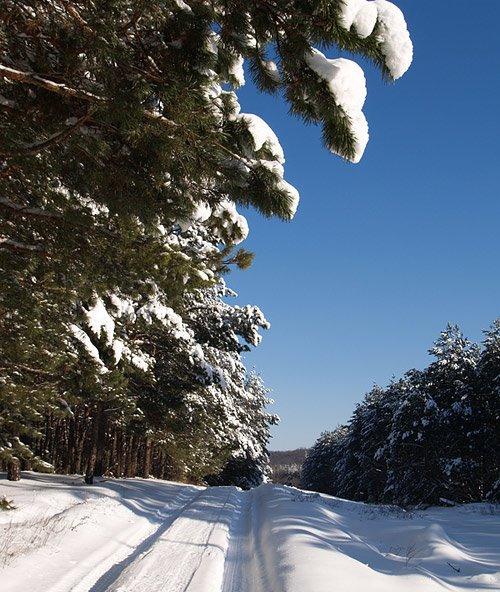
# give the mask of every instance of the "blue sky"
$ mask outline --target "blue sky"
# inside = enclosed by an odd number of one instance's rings
[[[415,48],[414,65],[396,84],[385,84],[373,68],[366,67],[368,94],[365,110],[370,126],[371,140],[360,165],[346,164],[321,146],[319,130],[289,116],[283,100],[258,93],[249,83],[239,93],[242,110],[260,114],[277,133],[286,153],[286,178],[301,191],[301,203],[293,223],[264,219],[253,213],[248,214],[251,233],[244,246],[256,253],[256,261],[249,271],[232,273],[227,282],[240,293],[240,301],[260,305],[273,325],[260,347],[247,357],[247,364],[256,368],[273,390],[274,408],[283,420],[275,430],[271,450],[311,445],[320,432],[346,420],[365,392],[375,383],[383,384],[410,368],[428,364],[427,350],[447,322],[458,323],[469,338],[481,339],[481,330],[500,314],[500,277],[498,259],[500,248],[500,51],[498,41],[499,1],[395,0],[406,14]],[[339,54],[332,48],[326,55],[334,58]]]

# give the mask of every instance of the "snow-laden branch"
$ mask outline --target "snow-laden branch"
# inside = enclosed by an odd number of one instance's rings
[[[394,4],[386,0],[344,0],[340,15],[340,22],[343,28],[349,30],[353,29],[360,38],[365,38],[376,32],[379,45],[384,56],[386,65],[393,79],[398,79],[406,72],[412,63],[413,55],[413,47],[404,16],[401,10]]]
[[[30,154],[35,154],[53,145],[63,141],[73,134],[76,131],[89,119],[91,114],[87,113],[82,117],[76,120],[76,122],[62,130],[51,135],[47,139],[22,146],[22,148],[16,151],[5,153],[4,156],[18,156]]]
[[[30,245],[16,241],[12,239],[2,236],[0,236],[0,250],[6,249],[10,251],[16,252],[31,253],[43,253],[44,249],[40,246],[36,245]]]
[[[57,83],[42,77],[34,73],[19,70],[0,64],[0,75],[10,80],[40,87],[63,96],[95,102],[103,102],[105,99],[91,92],[81,89],[75,89],[62,83]]]
[[[65,97],[83,100],[88,102],[105,104],[108,100],[104,97],[83,89],[76,89],[65,84],[52,81],[40,76],[35,73],[23,71],[0,64],[0,76],[10,80],[39,87]],[[144,116],[149,119],[170,127],[178,127],[178,124],[171,120],[154,111],[144,109]]]
[[[6,198],[0,197],[0,207],[3,207],[16,214],[23,215],[39,217],[43,218],[56,219],[61,219],[62,215],[56,212],[49,212],[40,208],[36,208],[24,206],[15,203]]]

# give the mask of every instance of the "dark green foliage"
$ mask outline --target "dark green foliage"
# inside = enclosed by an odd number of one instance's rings
[[[246,237],[246,224],[233,205],[251,206],[266,216],[292,219],[299,196],[283,179],[283,157],[272,137],[258,146],[248,121],[240,114],[235,89],[241,82],[238,67],[245,58],[256,85],[265,92],[282,93],[292,113],[323,126],[325,144],[343,156],[352,157],[355,141],[344,112],[334,102],[325,85],[303,62],[313,44],[335,46],[369,58],[387,75],[376,31],[365,40],[338,26],[339,0],[270,2],[236,0],[180,3],[173,0],[6,0],[0,5],[0,442],[0,462],[50,470],[45,458],[59,471],[85,472],[90,482],[95,474],[166,476],[200,481],[208,473],[217,474],[228,461],[239,466],[253,444],[257,447],[250,471],[265,473],[268,428],[276,419],[265,412],[267,400],[246,374],[239,353],[259,343],[257,330],[268,326],[258,308],[224,307],[221,277],[235,265],[245,270],[252,262],[252,254],[234,247]]]
[[[336,478],[333,476],[336,469],[336,463],[341,457],[341,447],[347,432],[346,426],[341,426],[332,432],[324,432],[309,451],[306,458],[303,463],[300,482],[301,487],[307,489],[335,495],[335,488]]]

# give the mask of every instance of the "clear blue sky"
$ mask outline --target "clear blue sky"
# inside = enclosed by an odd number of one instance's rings
[[[392,376],[428,363],[427,349],[448,321],[459,324],[468,337],[481,339],[481,330],[500,314],[500,55],[498,31],[500,4],[497,0],[395,0],[406,14],[415,48],[414,65],[396,84],[384,84],[375,69],[367,67],[368,96],[365,110],[370,126],[371,139],[361,164],[348,165],[322,147],[319,130],[289,116],[283,100],[260,94],[249,84],[239,92],[243,110],[261,115],[277,133],[286,153],[286,178],[301,191],[301,203],[293,223],[266,220],[253,213],[248,216],[251,233],[244,246],[257,254],[251,270],[232,274],[227,281],[240,293],[240,301],[259,304],[273,325],[260,347],[247,357],[247,365],[256,367],[273,390],[274,408],[283,420],[274,431],[271,450],[311,445],[320,432],[346,420],[372,383],[386,384]]]

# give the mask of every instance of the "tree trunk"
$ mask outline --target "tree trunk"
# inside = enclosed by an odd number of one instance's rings
[[[20,462],[18,458],[14,457],[8,462],[7,469],[7,479],[10,481],[20,481]]]
[[[97,456],[97,450],[99,427],[99,423],[98,418],[94,418],[93,422],[91,440],[91,447],[86,469],[85,480],[85,484],[93,484],[93,480]]]
[[[139,454],[139,441],[137,437],[133,436],[130,442],[131,450],[130,473],[130,477],[137,477],[138,452]]]
[[[150,439],[146,439],[145,446],[144,456],[144,460],[142,470],[142,478],[148,478],[150,473],[151,462],[152,450],[152,443]]]
[[[97,408],[97,416],[95,419],[97,426],[96,454],[95,471],[95,476],[102,476],[105,471],[105,464],[104,460],[105,456],[106,440],[107,417],[102,404],[99,404]]]

